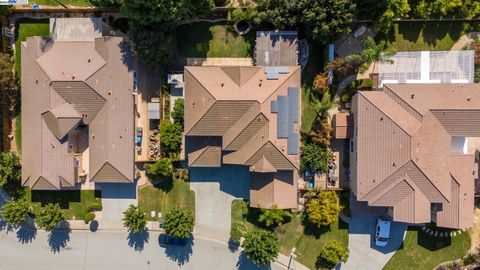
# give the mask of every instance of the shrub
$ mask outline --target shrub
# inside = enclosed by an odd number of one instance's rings
[[[172,160],[169,158],[162,158],[155,163],[153,164],[145,164],[145,168],[147,173],[148,174],[155,177],[164,176],[170,176],[173,174],[174,170]]]
[[[180,152],[181,148],[182,139],[181,130],[181,126],[178,124],[174,124],[167,120],[163,120],[160,125],[160,138],[161,150],[164,156],[172,158],[177,158]]]
[[[179,208],[173,208],[165,214],[163,226],[167,235],[172,237],[185,239],[189,238],[193,230],[194,224],[194,217],[191,211],[185,209]]]
[[[57,227],[65,218],[63,210],[61,209],[59,203],[55,204],[49,203],[46,206],[41,208],[39,212],[36,216],[36,222],[39,227],[47,231],[51,231]]]
[[[239,243],[242,236],[243,237],[244,237],[246,233],[246,228],[244,224],[240,222],[236,222],[232,224],[232,226],[230,236],[230,240],[232,240],[234,242]]]
[[[307,197],[306,208],[306,212],[308,220],[311,224],[315,225],[318,227],[324,226],[328,226],[332,224],[337,221],[340,209],[338,197],[335,191],[323,191],[318,190],[310,192],[305,196]]]
[[[317,259],[317,266],[319,267],[331,269],[341,262],[346,262],[348,259],[349,251],[348,247],[345,246],[334,240],[327,243],[320,252],[320,254]]]
[[[171,112],[171,116],[174,120],[174,123],[179,124],[182,128],[183,130],[184,120],[184,99],[182,98],[180,98],[175,101],[172,113]]]
[[[317,92],[321,94],[322,94],[329,91],[329,87],[328,78],[327,74],[321,73],[319,73],[319,74],[315,76],[313,83],[313,89]]]
[[[98,210],[101,210],[102,208],[102,207],[101,203],[94,202],[89,205],[88,206],[86,210],[86,212],[90,212]]]
[[[248,214],[249,210],[247,202],[244,200],[242,200],[241,203],[241,212],[243,217],[246,217]]]
[[[95,219],[96,216],[95,213],[91,212],[87,212],[84,217],[85,224],[87,224],[91,221]]]
[[[127,210],[123,212],[124,216],[123,221],[123,225],[128,228],[128,230],[132,233],[137,233],[145,229],[146,225],[146,215],[144,211],[139,207],[138,206],[130,205],[128,209]]]
[[[301,149],[301,159],[300,166],[302,171],[309,169],[316,171],[327,171],[328,167],[328,163],[331,157],[329,152],[327,148],[311,143],[309,143],[304,145]]]
[[[29,203],[25,200],[20,200],[16,201],[14,200],[10,200],[6,204],[5,203],[1,209],[2,210],[1,215],[2,219],[6,222],[11,225],[17,225],[23,222],[27,219],[27,217],[31,210],[31,207]]]
[[[278,253],[280,249],[279,242],[277,236],[273,233],[269,231],[261,230],[258,230],[247,233],[245,236],[245,239],[242,246],[247,257],[249,259],[255,264],[260,266],[269,264],[274,261],[278,257]]]
[[[277,205],[273,205],[271,209],[262,209],[262,214],[259,216],[258,221],[259,223],[263,223],[268,227],[274,227],[278,226],[283,223],[284,219],[287,218],[291,217],[291,213],[288,211],[283,210],[278,208]]]

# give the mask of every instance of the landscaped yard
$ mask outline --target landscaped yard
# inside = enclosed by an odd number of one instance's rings
[[[431,236],[422,231],[420,227],[410,227],[403,244],[390,260],[384,268],[384,270],[417,269],[432,269],[440,263],[463,257],[470,248],[470,239],[469,232],[463,232],[462,234],[449,238],[437,237]]]
[[[22,115],[18,114],[15,119],[15,141],[17,149],[18,152],[21,153],[22,146],[21,139],[21,116]]]
[[[33,191],[28,188],[25,188],[26,191],[25,196],[26,200],[33,203],[34,213],[37,212],[40,207],[45,205],[48,203],[60,203],[61,208],[65,210],[65,215],[66,219],[72,219],[83,220],[89,206],[93,204],[101,204],[101,191],[97,190],[74,190],[64,191],[66,190],[58,191],[39,191],[37,190]]]
[[[317,116],[317,112],[320,106],[320,102],[311,95],[311,87],[303,87],[302,90],[302,111],[301,126],[301,130],[304,134],[305,132],[307,135],[311,128],[312,124]]]
[[[331,225],[330,230],[321,230],[302,225],[302,214],[295,214],[290,221],[276,228],[274,231],[278,238],[281,246],[281,252],[286,255],[289,255],[293,247],[296,247],[297,260],[311,269],[316,269],[315,265],[320,251],[328,241],[335,240],[348,247],[348,225],[341,221],[338,221]],[[232,204],[232,224],[237,222],[245,224],[246,231],[261,227],[257,220],[258,216],[250,212],[245,218],[242,214],[242,200],[234,200]]]
[[[50,32],[49,31],[49,21],[44,19],[40,20],[26,19],[20,21],[17,26],[17,38],[15,42],[15,55],[16,53],[15,62],[15,70],[19,78],[21,71],[21,42],[25,41],[27,37],[36,36],[49,36]]]
[[[194,192],[190,190],[190,186],[189,182],[176,178],[172,180],[166,179],[164,183],[156,186],[149,186],[139,189],[138,194],[138,204],[147,214],[148,220],[158,220],[158,216],[152,219],[150,215],[151,211],[156,211],[162,213],[162,215],[167,211],[173,207],[179,207],[186,208],[194,212],[195,208],[195,196]]]
[[[245,36],[239,36],[234,30],[232,25],[223,23],[214,24],[208,23],[195,23],[179,26],[176,30],[176,40],[178,53],[184,57],[204,58],[207,57],[252,57],[255,39],[255,31],[250,31],[250,33]]]
[[[61,0],[60,2],[65,5],[82,6],[88,6],[90,5],[87,0]],[[46,5],[59,6],[59,3],[53,0],[30,0],[29,3],[31,5]]]
[[[437,50],[449,50],[460,37],[465,33],[468,28],[468,24],[461,22],[403,22],[394,24],[391,33],[385,38],[387,42],[387,50],[399,52],[402,51]]]

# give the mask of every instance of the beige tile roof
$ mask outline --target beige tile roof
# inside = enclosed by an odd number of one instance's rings
[[[452,136],[476,137],[480,135],[477,115],[480,108],[480,85],[471,84],[392,84],[384,86],[384,91],[359,92],[354,98],[352,109],[355,121],[355,134],[353,138],[354,152],[351,156],[352,168],[352,188],[359,201],[367,201],[369,205],[393,207],[393,216],[395,220],[414,223],[430,222],[430,203],[442,203],[442,210],[435,217],[439,226],[455,228],[465,228],[473,225],[473,201],[475,168],[473,155],[461,155],[452,153]]]
[[[132,57],[124,39],[119,37],[104,37],[89,41],[79,42],[73,41],[65,42],[36,37],[31,37],[22,43],[22,136],[23,140],[22,169],[22,183],[34,188],[51,189],[59,189],[77,184],[77,176],[74,156],[68,144],[75,144],[79,136],[89,136],[81,141],[88,141],[90,164],[89,176],[92,181],[109,182],[133,182],[134,164],[134,147],[133,136],[134,130]],[[77,125],[84,129],[86,124],[89,132],[76,132]]]
[[[250,67],[188,66],[185,70],[185,137],[222,137],[222,147],[215,146],[215,155],[209,146],[187,152],[190,166],[215,166],[223,164],[232,164],[250,166],[253,171],[271,172],[284,170],[289,171],[295,171],[298,167],[298,155],[288,155],[287,150],[287,139],[277,137],[277,113],[271,113],[271,100],[277,100],[278,96],[288,96],[288,87],[295,87],[300,89],[300,67],[288,67],[288,73],[278,75],[278,80],[267,80],[264,67]],[[292,180],[287,185],[277,184],[275,189],[287,190],[289,192],[296,189],[296,182]],[[285,197],[289,202],[282,205],[294,208],[290,195]],[[299,97],[298,111],[299,115],[301,110]],[[209,157],[197,164],[203,156]],[[300,122],[294,130],[298,133]],[[282,197],[276,197],[281,205]],[[212,152],[206,156],[207,151]]]

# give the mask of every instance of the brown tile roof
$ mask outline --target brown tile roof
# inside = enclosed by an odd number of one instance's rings
[[[393,84],[384,86],[384,91],[359,92],[354,98],[352,109],[355,121],[356,133],[353,138],[354,152],[351,156],[352,172],[352,188],[358,200],[367,202],[372,206],[384,206],[393,207],[393,216],[395,220],[414,223],[430,222],[430,203],[442,203],[442,210],[437,213],[435,218],[439,226],[455,228],[465,228],[473,225],[473,200],[475,168],[473,155],[452,153],[452,136],[476,137],[480,135],[477,115],[480,108],[480,85],[471,84]]]
[[[278,79],[272,80],[267,80],[264,67],[236,67],[190,66],[185,68],[185,134],[188,145],[189,137],[221,137],[221,145],[205,146],[193,149],[186,144],[186,150],[189,165],[193,167],[204,166],[221,166],[221,164],[232,164],[250,166],[252,171],[261,171],[265,173],[284,170],[295,171],[298,167],[299,156],[287,154],[287,139],[277,137],[277,113],[272,111],[272,101],[276,102],[279,96],[287,96],[289,88],[295,87],[300,89],[300,67],[287,67],[288,72],[278,73]],[[291,191],[296,189],[296,182],[292,180],[286,186],[278,184],[279,188]],[[300,122],[292,130],[298,135]],[[298,115],[301,111],[300,97],[298,103]],[[283,204],[290,206],[291,202]],[[276,198],[281,201],[281,197]]]
[[[78,42],[74,41],[64,42],[32,36],[22,43],[22,136],[23,140],[22,169],[22,183],[34,188],[49,189],[59,189],[77,184],[77,170],[71,144],[75,145],[77,141],[84,141],[89,149],[89,169],[88,176],[92,181],[123,182],[133,182],[134,164],[134,147],[133,136],[134,130],[132,57],[124,39],[119,37],[104,37],[89,41]],[[89,130],[86,132],[77,132],[77,128]],[[89,136],[80,140],[79,136]]]

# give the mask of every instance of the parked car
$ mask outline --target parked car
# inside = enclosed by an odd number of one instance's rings
[[[385,218],[378,218],[377,221],[376,231],[375,238],[375,245],[379,247],[385,247],[387,244],[389,239],[390,231],[391,221]]]

